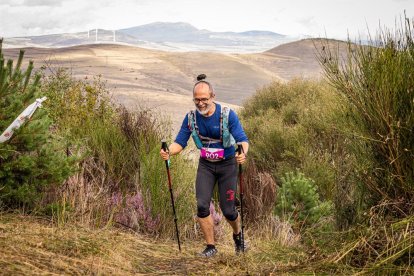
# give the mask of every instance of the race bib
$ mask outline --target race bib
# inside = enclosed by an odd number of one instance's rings
[[[200,154],[201,158],[205,159],[214,160],[219,160],[224,159],[224,149],[214,148],[208,148],[202,147],[200,151]]]

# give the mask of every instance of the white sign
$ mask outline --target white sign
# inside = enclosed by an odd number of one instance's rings
[[[47,97],[41,97],[43,98],[39,98],[33,103],[26,108],[0,136],[0,143],[2,143],[10,139],[16,129],[20,128],[21,125],[31,118],[35,111],[38,107],[41,107],[41,103],[47,99]]]

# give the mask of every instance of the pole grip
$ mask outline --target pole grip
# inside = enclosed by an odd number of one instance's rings
[[[243,193],[242,180],[242,166],[243,165],[239,164],[239,172],[240,188],[240,192]],[[237,150],[239,155],[243,152],[244,152],[243,148],[241,143],[237,143],[238,147]]]
[[[243,149],[241,143],[236,144],[238,145],[238,146],[237,150],[239,155],[241,154]]]
[[[164,139],[162,140],[161,141],[161,145],[162,143],[161,148],[165,151],[163,152],[168,152],[168,148],[167,143],[165,139]],[[167,170],[168,171],[170,164],[170,160],[168,159],[169,160],[165,160],[165,162]]]
[[[167,144],[166,140],[162,139],[164,140],[161,140],[162,146],[161,146],[164,151],[166,152],[167,150]]]

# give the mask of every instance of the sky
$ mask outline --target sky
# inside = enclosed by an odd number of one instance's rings
[[[205,1],[183,0],[0,0],[0,37],[10,37],[79,32],[97,28],[113,30],[148,24],[154,22],[186,22],[199,29],[206,29],[212,31],[233,31],[238,32],[252,30],[265,30],[291,36],[327,37],[340,39],[353,38],[365,38],[368,32],[375,33],[379,26],[392,29],[399,23],[405,12],[408,18],[414,18],[414,0],[211,0]]]

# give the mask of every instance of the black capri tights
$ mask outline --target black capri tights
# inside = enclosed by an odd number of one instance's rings
[[[219,197],[220,207],[224,215],[228,220],[233,221],[237,219],[238,213],[235,207],[235,199],[237,187],[237,163],[235,158],[232,158],[216,162],[210,162],[200,158],[197,172],[196,185],[197,213],[197,217],[204,218],[210,215],[210,211],[209,209],[215,183],[218,182]]]

